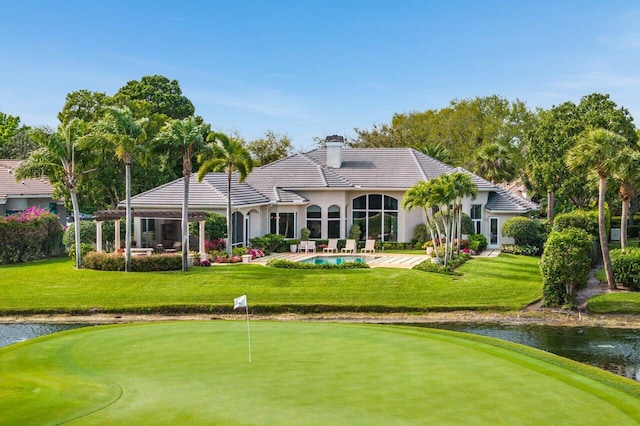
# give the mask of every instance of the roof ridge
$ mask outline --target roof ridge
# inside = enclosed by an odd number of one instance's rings
[[[410,155],[418,169],[424,181],[428,181],[428,178],[418,159],[416,155],[416,151],[412,149],[409,149],[409,151]]]

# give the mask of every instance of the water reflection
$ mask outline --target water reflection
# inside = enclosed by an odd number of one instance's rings
[[[87,326],[82,324],[0,324],[0,348],[14,343],[57,332]]]
[[[533,347],[603,369],[640,382],[640,330],[628,329],[593,327],[567,327],[532,325],[509,325],[490,323],[443,323],[439,324],[418,325],[421,326],[465,332],[497,338]]]

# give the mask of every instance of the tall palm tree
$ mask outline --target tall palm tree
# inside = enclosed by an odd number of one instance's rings
[[[633,150],[627,160],[629,161],[620,161],[613,174],[614,178],[620,181],[619,196],[621,203],[621,248],[624,252],[627,244],[627,225],[630,207],[630,203],[635,193],[634,188],[640,186],[640,152]]]
[[[128,107],[121,108],[109,106],[105,108],[105,114],[103,118],[96,123],[95,128],[96,135],[99,140],[103,138],[115,147],[115,153],[116,157],[124,162],[125,166],[126,215],[125,250],[125,271],[128,272],[131,268],[131,238],[132,222],[131,199],[131,168],[136,152],[142,149],[141,145],[144,141],[146,136],[146,125],[149,119],[145,118],[136,120]]]
[[[232,244],[233,232],[231,216],[231,183],[232,175],[234,170],[238,172],[238,182],[243,182],[254,166],[250,154],[241,141],[229,137],[222,133],[212,132],[207,137],[207,142],[211,142],[206,147],[204,152],[200,156],[201,164],[197,176],[199,183],[208,172],[212,171],[216,172],[225,171],[227,175],[227,234],[226,249],[230,256],[232,253]]]
[[[65,190],[68,191],[72,203],[74,216],[75,253],[75,268],[81,268],[80,214],[76,190],[79,176],[83,173],[78,170],[81,157],[78,144],[87,132],[87,126],[84,121],[74,118],[67,123],[58,126],[56,133],[51,134],[41,130],[37,130],[31,134],[39,146],[16,170],[17,179],[46,176],[52,183],[60,182]]]
[[[204,139],[203,135],[205,126],[198,123],[198,121],[195,117],[191,116],[180,120],[177,119],[167,122],[159,134],[156,139],[159,144],[159,149],[170,154],[180,151],[183,166],[182,171],[184,186],[184,190],[182,208],[182,270],[186,271],[188,267],[189,233],[188,220],[189,186],[192,169],[192,156],[204,147]]]
[[[494,183],[508,182],[514,179],[516,172],[514,163],[510,154],[506,148],[496,143],[491,143],[481,147],[476,154],[473,170],[473,172],[486,179]]]
[[[595,171],[599,180],[598,211],[599,235],[602,254],[608,286],[613,290],[617,289],[612,269],[608,246],[608,240],[605,225],[605,201],[607,181],[619,163],[625,161],[631,155],[626,138],[608,130],[598,128],[583,132],[578,138],[575,145],[566,153],[566,160],[568,168],[573,171],[587,168]]]

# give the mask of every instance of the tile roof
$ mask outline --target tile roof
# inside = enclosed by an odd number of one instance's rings
[[[445,173],[462,172],[469,174],[480,191],[487,191],[491,193],[487,207],[491,206],[492,211],[523,212],[538,208],[535,203],[518,197],[464,169],[452,167],[411,148],[384,148],[354,149],[344,148],[342,152],[342,164],[340,168],[327,167],[327,149],[319,149],[293,155],[255,169],[249,175],[244,183],[237,183],[237,174],[233,176],[232,205],[243,205],[275,203],[303,203],[309,201],[295,192],[300,190],[333,188],[338,189],[391,189],[406,190],[419,181],[433,179]],[[220,207],[226,205],[226,175],[222,173],[208,173],[200,184],[193,175],[190,186],[190,205],[196,207]],[[182,204],[182,179],[177,180],[133,197],[133,205],[162,207]]]
[[[196,208],[224,208],[227,204],[226,194],[227,190],[227,175],[223,173],[208,173],[201,182],[198,182],[195,172],[190,176],[189,189],[189,205]],[[182,205],[184,186],[183,180],[180,178],[132,197],[132,206],[136,207],[159,208]],[[269,199],[261,194],[246,183],[239,183],[237,174],[232,175],[232,205],[243,205],[268,203]],[[124,205],[124,201],[119,204]]]
[[[13,172],[22,161],[20,160],[14,160],[0,159],[0,203],[4,204],[7,198],[13,196],[21,196],[25,195],[34,196],[51,197],[54,190],[53,186],[49,182],[46,178],[26,179],[20,181],[16,181],[15,176]]]

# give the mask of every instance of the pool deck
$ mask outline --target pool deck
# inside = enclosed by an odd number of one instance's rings
[[[371,267],[405,268],[409,269],[422,262],[430,258],[425,255],[408,255],[396,254],[374,253],[366,253],[364,254],[358,253],[353,256],[364,257],[363,256],[376,258],[366,263]],[[253,260],[252,263],[266,264],[270,259],[284,259],[294,261],[300,261],[317,256],[321,257],[325,256],[339,256],[340,254],[330,253],[276,253],[269,256]],[[342,254],[346,256],[352,256],[349,254]]]
[[[375,257],[375,259],[366,263],[371,267],[376,267],[399,268],[409,269],[431,258],[426,255],[408,255],[392,253],[377,252],[375,253],[367,253],[363,254],[357,253],[352,256],[360,256]],[[326,253],[319,252],[315,253],[275,253],[269,256],[253,260],[251,263],[261,264],[265,264],[272,259],[284,259],[294,261],[299,261],[318,256],[337,256],[342,255],[339,253]],[[495,257],[499,255],[501,251],[494,249],[489,249],[479,254],[478,257]],[[351,254],[342,254],[348,256]]]

